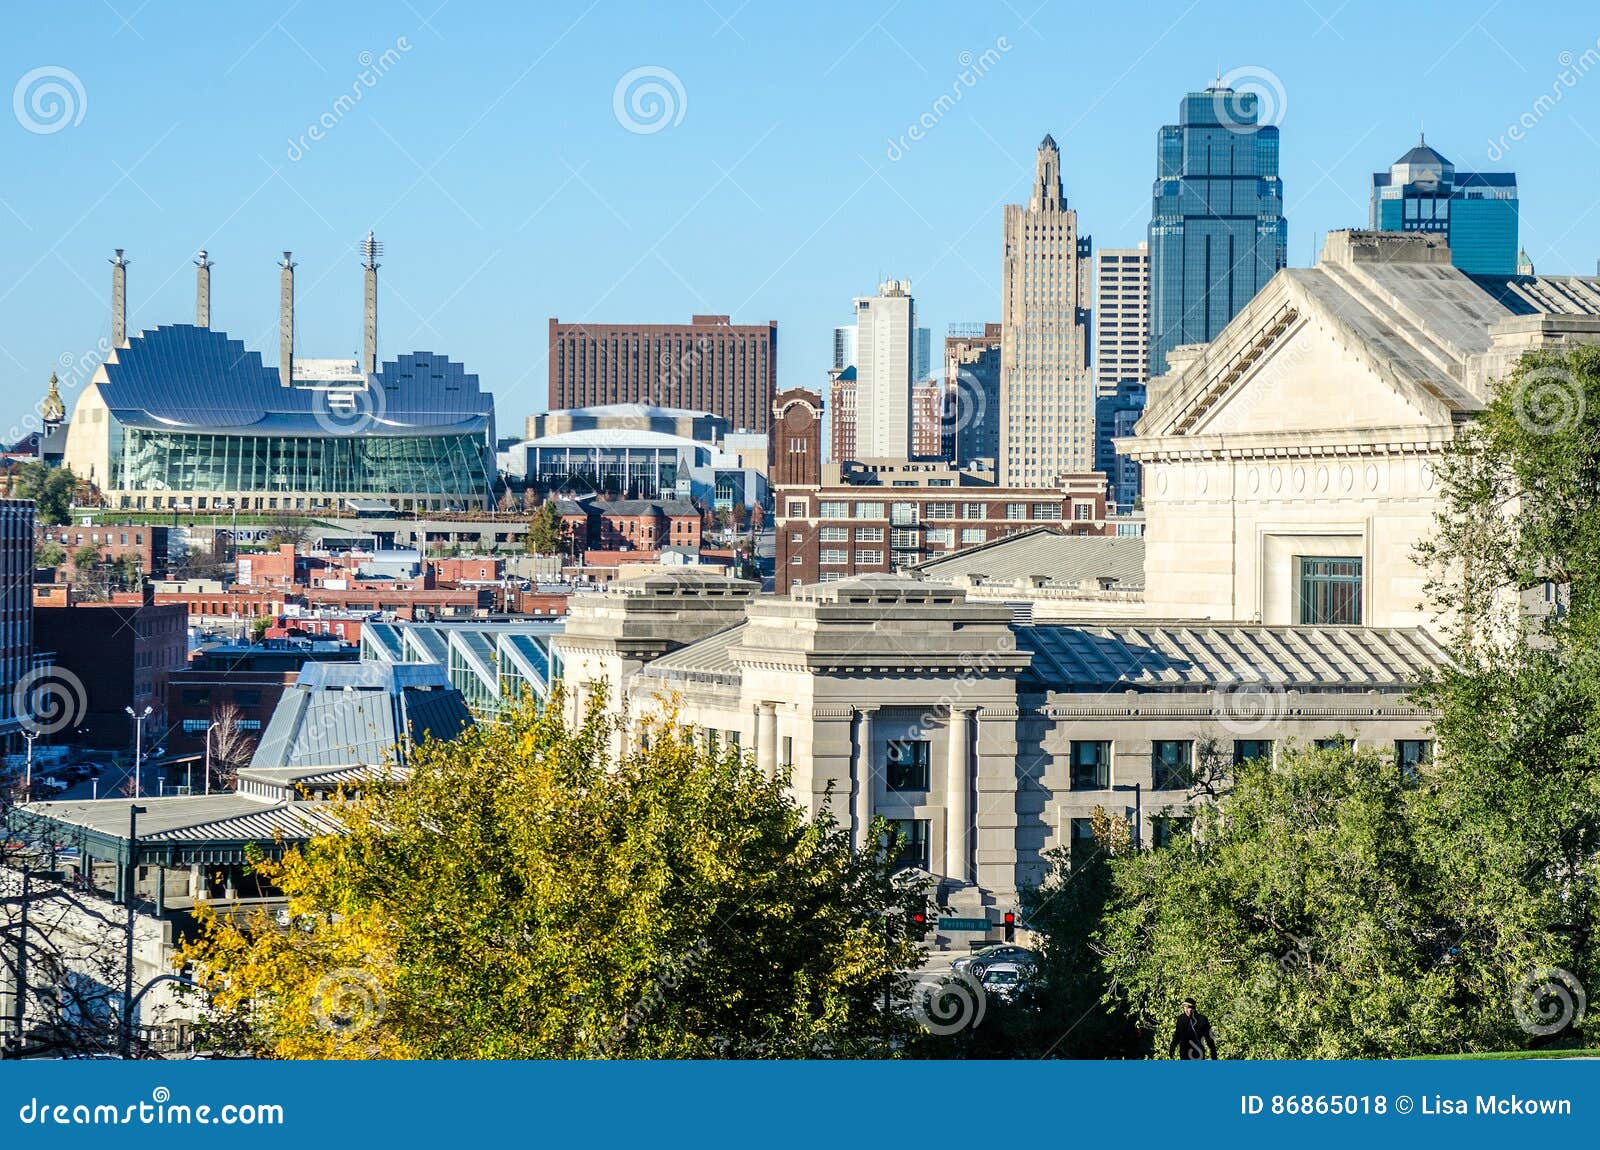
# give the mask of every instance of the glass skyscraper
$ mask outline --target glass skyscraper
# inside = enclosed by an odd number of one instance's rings
[[[1452,163],[1420,139],[1418,145],[1399,158],[1388,170],[1373,174],[1369,224],[1375,229],[1389,231],[1426,231],[1445,236],[1454,266],[1469,275],[1518,275],[1518,198],[1515,174],[1457,171]]]
[[[1257,94],[1218,86],[1184,96],[1177,124],[1161,127],[1158,136],[1158,165],[1148,237],[1150,264],[1150,376],[1164,373],[1168,353],[1174,346],[1211,341],[1286,262],[1287,223],[1282,213],[1278,127],[1259,122],[1260,106]]]

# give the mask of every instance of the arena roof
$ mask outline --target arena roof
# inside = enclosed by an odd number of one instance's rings
[[[151,430],[310,436],[349,435],[353,417],[330,406],[327,389],[282,386],[277,369],[263,366],[260,355],[220,331],[179,324],[144,331],[110,354],[98,386],[103,402],[122,426]],[[425,351],[409,353],[387,363],[372,378],[373,390],[354,395],[361,435],[388,437],[484,433],[493,421],[493,398],[480,389],[477,377],[446,357]]]

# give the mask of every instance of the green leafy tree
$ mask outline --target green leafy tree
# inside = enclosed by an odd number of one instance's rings
[[[534,554],[543,555],[556,554],[562,550],[563,536],[563,524],[552,501],[547,501],[539,506],[530,523],[527,538],[527,550]]]
[[[39,523],[46,525],[58,525],[68,523],[77,480],[71,471],[63,467],[54,467],[42,462],[29,462],[18,465],[13,472],[12,491],[14,497],[33,500],[36,504],[36,516]]]
[[[190,950],[230,1032],[256,1053],[285,1057],[514,1058],[849,1057],[893,1054],[909,1037],[909,1020],[882,1004],[902,1000],[906,973],[919,961],[915,943],[885,926],[904,920],[920,896],[896,882],[883,855],[853,853],[847,833],[828,818],[811,818],[735,748],[716,754],[669,717],[650,724],[621,759],[611,753],[616,730],[597,696],[577,730],[565,723],[560,690],[544,706],[528,701],[448,742],[418,747],[406,778],[373,790],[360,802],[333,805],[348,833],[320,838],[262,872],[288,895],[293,931],[208,913],[203,937]]]
[[[74,551],[72,558],[74,567],[80,576],[85,576],[95,568],[101,562],[101,553],[98,547],[90,544],[83,544]]]
[[[1347,748],[1318,750],[1291,746],[1280,750],[1276,764],[1259,762],[1237,767],[1232,786],[1217,802],[1200,806],[1189,833],[1164,849],[1128,853],[1112,859],[1103,920],[1093,937],[1112,1002],[1155,1038],[1160,1053],[1185,995],[1195,997],[1212,1021],[1223,1056],[1266,1058],[1387,1057],[1521,1045],[1528,1037],[1519,1029],[1509,993],[1533,954],[1527,947],[1504,953],[1474,946],[1450,907],[1428,838],[1436,826],[1431,789],[1403,775],[1391,756]]]
[[[40,545],[35,551],[35,566],[41,568],[59,568],[67,561],[67,552],[61,545],[53,542],[47,542]]]

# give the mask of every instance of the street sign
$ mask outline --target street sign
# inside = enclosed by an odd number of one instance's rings
[[[938,926],[941,931],[954,931],[987,932],[991,926],[990,921],[986,918],[940,917],[938,921]]]

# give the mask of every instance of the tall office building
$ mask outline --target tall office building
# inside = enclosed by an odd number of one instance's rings
[[[1096,326],[1094,364],[1098,394],[1114,394],[1122,382],[1129,381],[1142,384],[1148,380],[1150,324],[1149,302],[1150,264],[1147,242],[1132,249],[1103,249],[1096,254],[1095,317]]]
[[[856,324],[846,325],[833,328],[833,356],[832,369],[837,372],[854,365],[857,353],[857,339],[858,333]]]
[[[857,456],[857,373],[854,365],[830,372],[826,405],[830,447],[829,459],[835,462],[855,460]]]
[[[1158,136],[1158,171],[1153,187],[1153,208],[1148,237],[1151,287],[1149,375],[1164,374],[1168,351],[1179,345],[1210,342],[1286,262],[1287,224],[1282,213],[1278,127],[1259,123],[1259,99],[1254,93],[1217,86],[1183,97],[1178,124],[1161,127]]]
[[[1107,476],[1108,498],[1120,511],[1129,511],[1139,498],[1139,463],[1116,452],[1114,439],[1130,435],[1144,407],[1149,364],[1149,246],[1143,242],[1134,249],[1104,249],[1096,254],[1095,316],[1096,330],[1094,363],[1097,389],[1096,410],[1096,469]]]
[[[777,324],[735,325],[727,315],[694,315],[688,325],[564,323],[553,317],[549,321],[549,406],[551,410],[630,403],[707,412],[723,417],[737,431],[768,432],[776,389],[777,359]]]
[[[1388,170],[1373,174],[1370,207],[1370,227],[1385,231],[1424,231],[1444,236],[1451,252],[1451,263],[1466,274],[1519,275],[1518,215],[1519,205],[1515,173],[1486,173],[1458,171],[1452,163],[1419,138],[1418,144],[1393,163]]]
[[[919,382],[932,378],[931,329],[924,327],[917,327],[914,334],[913,355],[913,380]]]
[[[965,465],[980,458],[996,462],[999,456],[1000,386],[1002,347],[1002,325],[998,323],[950,324],[945,341],[945,376],[954,423],[952,457],[958,464]]]
[[[856,433],[858,458],[908,459],[911,451],[910,393],[914,360],[915,307],[908,280],[889,280],[880,285],[877,296],[855,299],[858,335],[856,365]]]
[[[1090,239],[1078,234],[1076,213],[1067,206],[1062,184],[1059,149],[1048,134],[1037,151],[1035,177],[1028,205],[1005,205],[1003,219],[1004,231],[999,483],[1009,486],[1045,487],[1055,484],[1061,476],[1091,471],[1095,454],[1094,385],[1089,366],[1090,278]]]

